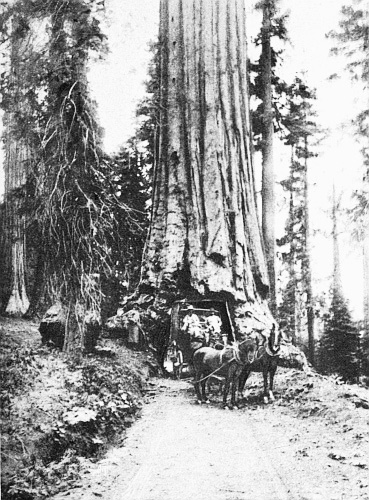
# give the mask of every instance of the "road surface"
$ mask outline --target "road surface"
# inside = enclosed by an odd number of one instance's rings
[[[105,500],[340,500],[368,499],[367,489],[358,489],[362,471],[329,457],[329,450],[335,446],[333,431],[328,428],[326,422],[299,418],[278,405],[246,404],[239,410],[222,410],[219,397],[209,405],[196,405],[193,389],[190,382],[159,379],[153,395],[149,397],[141,417],[128,431],[123,447],[110,451],[104,460],[96,464],[85,474],[81,488],[58,495],[55,499],[91,500],[99,498]]]

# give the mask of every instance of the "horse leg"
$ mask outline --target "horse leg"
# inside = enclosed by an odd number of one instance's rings
[[[230,370],[229,370],[226,376],[224,385],[223,396],[223,407],[226,409],[228,409],[227,403],[227,399],[229,391],[230,385]]]
[[[206,395],[206,384],[207,380],[203,380],[201,383],[202,397],[202,401],[206,402],[204,403],[208,403],[210,402]]]
[[[276,372],[277,367],[277,363],[272,363],[274,364],[270,367],[269,374],[270,378],[269,393],[269,400],[273,402],[275,401],[275,398],[273,392],[274,377]]]
[[[265,404],[268,404],[269,400],[268,395],[268,366],[264,366],[263,368],[263,372],[264,390],[264,395],[263,399]]]
[[[244,392],[244,388],[247,380],[251,372],[251,369],[247,368],[243,368],[243,369],[240,376],[238,380],[238,393],[239,397],[243,398],[245,397]]]
[[[196,371],[195,381],[196,379],[194,386],[195,384],[195,388],[198,402],[200,405],[202,402],[202,397],[200,391],[200,381],[202,377],[201,371],[197,372]]]
[[[238,378],[237,367],[232,374],[231,387],[231,407],[234,409],[239,409],[237,408],[236,399],[236,391],[238,387],[237,387],[239,376]]]

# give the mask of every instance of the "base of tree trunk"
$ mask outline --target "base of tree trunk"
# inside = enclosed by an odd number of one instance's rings
[[[42,343],[46,344],[50,343],[57,348],[69,352],[72,344],[77,346],[85,353],[93,352],[96,346],[99,337],[101,333],[101,320],[98,314],[93,311],[88,311],[84,313],[79,311],[79,318],[71,318],[71,311],[58,302],[47,310],[41,321],[39,329],[42,339]],[[72,337],[74,340],[77,335],[81,336],[79,342],[71,342]]]
[[[123,336],[127,327],[125,321],[125,314],[135,307],[140,315],[140,326],[146,339],[146,344],[154,348],[159,363],[163,364],[170,337],[171,313],[172,306],[176,301],[183,300],[194,302],[205,300],[219,301],[227,303],[235,340],[243,340],[252,332],[262,333],[263,338],[267,338],[274,320],[268,307],[267,301],[255,302],[246,302],[236,301],[231,294],[210,292],[204,296],[191,288],[181,292],[173,285],[158,291],[145,288],[124,299],[116,315],[108,319],[105,326],[110,332],[114,331]]]
[[[30,304],[27,296],[22,296],[16,289],[12,294],[8,302],[5,312],[8,316],[17,317],[22,317],[28,311]]]

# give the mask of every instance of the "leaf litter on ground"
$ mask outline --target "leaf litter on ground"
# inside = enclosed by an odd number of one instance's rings
[[[101,456],[111,443],[119,442],[125,429],[131,425],[140,412],[142,396],[151,371],[155,370],[155,361],[146,353],[133,353],[122,344],[105,339],[95,355],[89,355],[80,362],[72,361],[60,352],[42,346],[37,324],[31,321],[0,318],[1,368],[2,384],[1,391],[2,413],[1,417],[2,443],[2,493],[4,500],[27,497],[48,498],[58,491],[66,490],[77,484],[84,457],[93,459]]]

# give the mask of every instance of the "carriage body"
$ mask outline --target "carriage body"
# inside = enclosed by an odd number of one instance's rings
[[[166,364],[165,368],[171,372],[171,364],[169,360],[170,354],[170,349],[174,342],[183,355],[183,363],[184,373],[189,372],[192,360],[192,352],[189,334],[182,330],[183,321],[188,312],[188,307],[193,305],[193,313],[199,317],[201,330],[206,334],[207,326],[207,319],[212,313],[214,309],[221,318],[222,326],[222,333],[226,335],[229,344],[235,340],[234,331],[230,316],[227,301],[205,299],[201,300],[184,300],[176,301],[172,306],[168,344],[168,356],[166,356]]]

